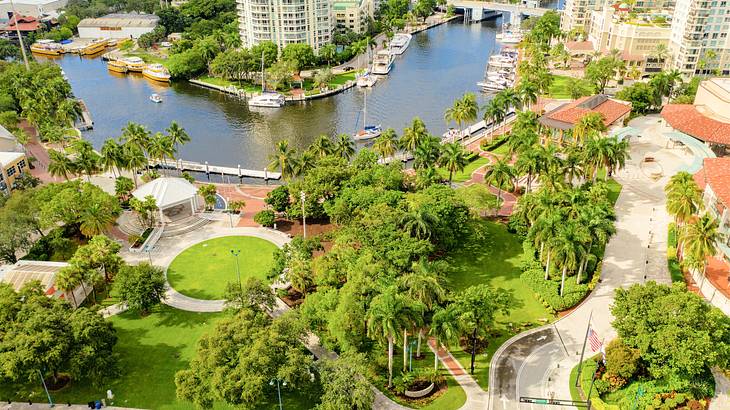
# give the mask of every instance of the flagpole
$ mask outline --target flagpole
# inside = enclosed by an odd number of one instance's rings
[[[588,336],[590,331],[590,325],[592,317],[592,310],[591,310],[588,321],[586,330],[583,344],[581,352],[579,364],[576,378],[575,387],[579,386],[580,377],[582,369],[582,365],[584,357],[584,354]]]
[[[593,374],[590,386],[587,397],[587,410],[591,410],[591,401],[590,399],[594,384],[598,367],[598,363],[596,363],[596,367]]]

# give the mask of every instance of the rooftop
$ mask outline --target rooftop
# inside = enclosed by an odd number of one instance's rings
[[[40,28],[41,24],[35,17],[18,15],[17,17],[14,17],[8,20],[7,24],[3,27],[0,30],[9,31],[16,30],[16,21],[17,23],[17,29],[24,32],[29,32],[37,30]]]
[[[155,27],[159,20],[158,16],[151,14],[140,14],[132,13],[126,14],[118,13],[116,14],[108,14],[108,15],[96,18],[87,18],[80,21],[78,27],[97,27],[101,26],[108,27]]]
[[[703,164],[703,168],[694,175],[694,179],[703,190],[708,183],[718,199],[726,207],[730,207],[730,157],[724,157],[720,158],[705,158]]]
[[[591,52],[594,50],[594,46],[592,42],[588,40],[584,41],[568,41],[565,43],[565,47],[568,51],[579,52],[577,51]]]
[[[0,152],[0,165],[2,165],[9,164],[22,158],[25,154],[21,152]]]
[[[59,0],[15,0],[14,3],[16,6],[21,5],[46,5],[48,4],[57,2]],[[11,0],[0,0],[0,5],[9,4]]]
[[[133,192],[133,196],[140,200],[144,200],[148,196],[152,196],[155,200],[157,205],[160,209],[164,209],[188,201],[197,195],[197,190],[194,185],[182,178],[162,177],[164,178],[158,178],[140,187]]]
[[[723,145],[730,145],[730,123],[717,120],[701,113],[696,106],[689,104],[668,104],[661,110],[661,115],[671,127],[684,133],[703,141]]]
[[[0,275],[0,281],[8,283],[17,291],[21,289],[24,284],[37,279],[43,287],[45,292],[50,295],[55,294],[55,277],[59,270],[69,265],[67,263],[61,262],[33,261],[21,260],[15,264],[5,268]]]
[[[601,114],[605,125],[609,126],[631,111],[631,105],[613,100],[602,94],[591,96],[583,97],[572,102],[564,104],[543,115],[539,120],[543,125],[553,128],[565,130],[570,129],[585,115],[593,112],[597,112]]]

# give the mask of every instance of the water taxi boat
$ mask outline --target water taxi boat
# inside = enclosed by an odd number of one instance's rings
[[[281,94],[273,92],[264,92],[261,94],[248,99],[248,105],[251,107],[279,108],[285,105],[285,97]]]
[[[56,43],[52,40],[48,39],[42,39],[35,43],[30,46],[31,51],[34,53],[46,55],[53,55],[55,56],[63,54],[65,52],[63,48],[60,44]]]
[[[121,73],[127,73],[128,69],[128,68],[125,62],[120,60],[111,60],[107,62],[107,67],[109,71]]]
[[[107,43],[107,39],[96,39],[79,50],[80,55],[94,55],[106,49]]]
[[[387,75],[392,68],[394,59],[393,55],[386,50],[379,50],[376,54],[373,60],[373,65],[370,73],[382,75]]]
[[[151,101],[156,103],[160,103],[163,101],[160,95],[155,93],[151,95],[150,98]]]
[[[389,50],[391,54],[398,55],[402,54],[408,47],[410,43],[412,38],[412,34],[402,33],[397,33],[393,38],[390,44]]]
[[[374,86],[377,81],[377,76],[372,75],[367,71],[362,75],[360,75],[357,79],[356,85],[359,87],[370,87]]]
[[[143,76],[149,79],[162,82],[170,82],[170,75],[164,67],[163,65],[159,64],[150,64],[145,67],[142,72]]]
[[[129,72],[142,72],[146,66],[146,64],[141,58],[137,57],[129,57],[122,60],[121,61],[125,63]]]

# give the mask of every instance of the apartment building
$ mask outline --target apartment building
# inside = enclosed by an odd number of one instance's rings
[[[600,10],[594,10],[589,13],[588,38],[596,50],[606,52],[616,49],[621,51],[621,57],[631,67],[636,67],[644,76],[661,71],[665,62],[655,57],[654,52],[660,44],[668,47],[671,31],[671,24],[667,22],[671,17],[671,11],[654,9],[650,12],[642,13],[631,12],[627,9],[622,9],[618,6],[606,2]]]
[[[591,16],[591,12],[596,11],[600,12],[610,8],[612,12],[626,6],[626,3],[619,1],[612,2],[601,0],[566,0],[564,9],[561,18],[561,30],[568,32],[574,30],[587,36],[590,28]],[[649,0],[643,1],[639,0],[634,4],[634,9],[639,10],[655,10],[672,9],[675,4],[675,0]]]
[[[369,18],[373,16],[373,4],[372,0],[357,0],[351,1],[339,1],[333,3],[333,11],[337,28],[347,28],[359,34],[366,32]]]
[[[718,72],[724,75],[730,74],[730,1],[726,0],[677,0],[673,16],[670,43],[672,62],[672,67],[680,71],[685,77],[690,77],[696,74],[705,74]]]
[[[8,194],[12,191],[16,177],[29,170],[26,156],[23,152],[0,152],[0,195],[4,194]]]
[[[323,45],[329,43],[334,25],[334,18],[332,14],[332,2],[328,0],[237,0],[237,7],[239,19],[239,29],[243,47],[251,47],[265,41],[275,42],[280,50],[290,43],[303,43],[308,44],[316,50]]]

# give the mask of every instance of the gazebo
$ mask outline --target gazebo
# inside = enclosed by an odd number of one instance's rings
[[[154,198],[160,213],[160,220],[166,222],[173,221],[194,215],[198,209],[198,205],[197,190],[195,186],[183,178],[165,177],[158,178],[140,187],[131,194],[139,200],[144,200],[148,195]]]

